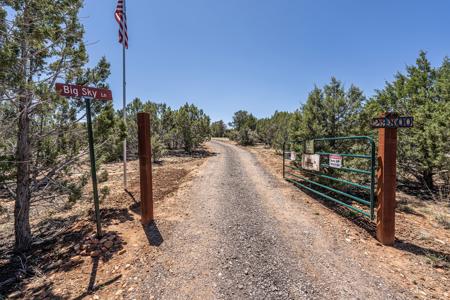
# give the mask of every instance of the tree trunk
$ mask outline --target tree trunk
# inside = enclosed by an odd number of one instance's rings
[[[18,125],[18,136],[16,153],[17,165],[17,182],[15,208],[14,214],[15,220],[15,251],[20,252],[28,250],[31,245],[31,232],[29,220],[30,198],[31,198],[30,187],[30,165],[31,153],[29,135],[30,120],[28,115],[29,97],[27,94],[21,101]]]
[[[17,181],[15,205],[14,215],[15,221],[15,243],[14,250],[17,252],[23,252],[30,249],[32,240],[29,216],[31,194],[30,185],[31,148],[30,141],[30,125],[29,108],[31,104],[32,93],[26,85],[33,80],[30,73],[31,67],[31,61],[28,57],[28,40],[29,25],[28,6],[25,1],[23,16],[24,16],[23,27],[24,36],[21,42],[22,74],[24,82],[21,89],[18,100],[19,104],[18,123],[18,132],[16,153],[17,167]]]
[[[432,170],[428,169],[427,169],[423,171],[422,174],[424,182],[428,188],[428,189],[432,190],[434,189],[433,174]]]

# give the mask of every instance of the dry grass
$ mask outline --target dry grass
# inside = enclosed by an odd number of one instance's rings
[[[450,229],[450,218],[447,213],[447,215],[441,214],[443,213],[439,213],[434,216],[434,220],[440,225],[446,229]]]

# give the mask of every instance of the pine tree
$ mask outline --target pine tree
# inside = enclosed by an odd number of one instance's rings
[[[291,138],[297,141],[320,137],[329,137],[344,136],[354,134],[360,132],[360,115],[363,109],[365,101],[365,97],[360,89],[353,85],[346,91],[340,81],[333,77],[329,84],[325,85],[322,89],[316,86],[310,93],[306,102],[295,114],[290,124],[290,134]]]
[[[231,136],[236,140],[242,145],[252,145],[259,140],[256,132],[257,122],[257,118],[252,115],[246,111],[241,110],[236,112],[233,117],[233,121],[229,125],[233,127],[235,133]]]
[[[68,100],[55,94],[54,85],[57,80],[80,84],[89,84],[102,85],[109,74],[109,65],[103,58],[94,69],[83,69],[88,60],[83,39],[84,30],[78,19],[78,13],[82,5],[82,0],[0,0],[0,60],[2,64],[0,72],[0,95],[2,110],[14,112],[2,121],[9,124],[8,132],[2,132],[1,136],[6,136],[15,149],[13,153],[6,153],[1,155],[9,156],[14,163],[8,166],[6,176],[10,179],[15,178],[15,189],[5,184],[15,200],[15,251],[25,251],[29,249],[32,241],[29,217],[31,199],[37,197],[43,197],[42,190],[47,187],[45,194],[65,192],[70,194],[70,186],[60,180],[62,172],[67,172],[69,166],[82,158],[80,151],[83,146],[81,137],[83,126],[76,125],[82,116],[83,102],[79,99]],[[94,105],[94,110],[97,114],[103,104]]]
[[[433,178],[437,171],[450,168],[450,161],[448,155],[450,151],[450,132],[448,124],[450,117],[450,64],[449,59],[445,58],[440,68],[433,68],[427,58],[426,53],[421,51],[415,65],[407,67],[406,74],[398,73],[393,82],[388,82],[385,87],[376,94],[366,107],[366,114],[378,115],[384,112],[396,112],[402,115],[412,115],[414,119],[414,127],[407,130],[398,130],[398,157],[399,169],[406,175],[411,175],[431,189],[434,185]]]
[[[186,104],[179,108],[176,114],[176,125],[177,131],[183,142],[183,146],[186,152],[191,152],[202,143],[207,140],[210,136],[210,118],[200,109],[195,106],[196,105],[186,103]]]
[[[211,125],[211,135],[214,137],[224,137],[226,130],[226,124],[221,120],[214,122]]]

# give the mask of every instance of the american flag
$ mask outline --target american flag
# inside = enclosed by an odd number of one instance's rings
[[[126,12],[124,8],[124,0],[118,0],[117,6],[115,12],[115,18],[117,22],[119,25],[119,43],[123,44],[128,50],[128,40],[127,27],[126,16]]]

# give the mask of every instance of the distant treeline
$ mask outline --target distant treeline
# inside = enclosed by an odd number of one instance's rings
[[[182,149],[187,152],[191,152],[206,140],[210,138],[210,118],[199,108],[193,104],[186,103],[178,109],[174,109],[163,103],[155,103],[150,101],[143,103],[138,97],[126,106],[127,124],[128,153],[137,155],[137,147],[138,143],[137,136],[137,125],[136,121],[138,112],[146,112],[150,114],[151,124],[151,132],[152,154],[154,161],[158,161],[167,150]],[[116,150],[111,156],[109,160],[116,160],[121,158],[122,147],[121,143],[115,144]],[[122,110],[117,111],[117,118],[122,118]]]
[[[447,179],[450,166],[450,62],[447,56],[438,68],[432,67],[425,52],[421,52],[414,65],[408,66],[405,73],[397,73],[393,81],[386,83],[384,88],[377,90],[373,97],[367,98],[357,86],[351,85],[346,89],[340,81],[333,77],[330,82],[322,87],[315,86],[302,106],[293,112],[275,112],[271,117],[258,119],[247,111],[239,111],[235,113],[229,130],[222,121],[212,123],[211,129],[213,136],[227,136],[243,145],[251,145],[257,143],[263,143],[276,149],[280,149],[286,140],[293,149],[298,149],[301,141],[317,137],[330,137],[356,135],[368,135],[377,138],[377,131],[370,128],[370,122],[373,117],[379,116],[384,112],[395,112],[405,116],[409,115],[414,117],[414,128],[398,130],[398,163],[399,173],[406,178],[415,178],[418,182],[431,189],[435,186],[436,179]]]

